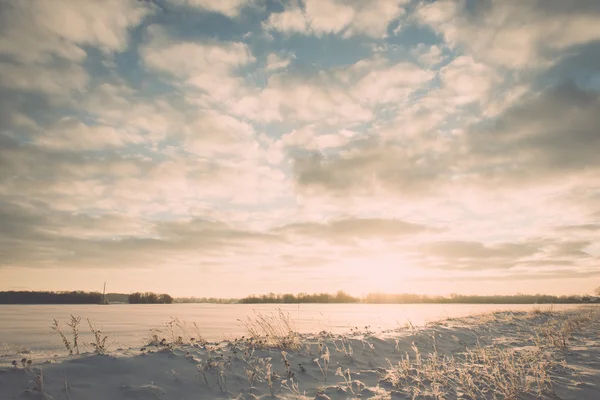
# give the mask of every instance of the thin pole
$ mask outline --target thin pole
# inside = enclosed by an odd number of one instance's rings
[[[102,298],[102,303],[104,306],[105,302],[105,296],[106,282],[104,282],[104,286]]]

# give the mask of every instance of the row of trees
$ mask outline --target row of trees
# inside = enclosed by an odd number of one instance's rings
[[[174,299],[170,295],[166,294],[158,294],[151,292],[145,292],[143,293],[139,292],[129,294],[128,299],[129,304],[169,304],[173,303]]]
[[[5,291],[0,293],[0,304],[100,304],[102,301],[102,294],[98,292],[70,291],[60,291],[56,292],[52,291]],[[128,294],[110,293],[105,296],[105,302],[116,302],[138,304],[170,304],[174,302],[174,298],[167,294],[156,294],[151,292]]]
[[[225,298],[203,297],[179,297],[174,299],[174,303],[201,303],[224,304],[234,304],[239,302],[239,299],[231,298]]]
[[[518,294],[514,295],[497,295],[489,296],[453,294],[447,297],[441,296],[432,296],[413,294],[395,294],[371,293],[362,298],[354,297],[342,291],[338,291],[335,295],[325,293],[317,294],[309,294],[301,293],[296,295],[290,294],[276,294],[272,293],[258,296],[254,295],[240,299],[239,303],[253,304],[258,303],[359,303],[382,304],[432,304],[436,303],[445,304],[457,303],[470,304],[558,304],[587,303],[595,301],[591,296],[558,296],[537,294],[533,295]]]
[[[258,296],[250,296],[239,300],[239,303],[249,304],[254,303],[353,303],[360,302],[360,299],[352,296],[340,290],[334,295],[326,293],[312,294],[300,293],[296,295],[292,294],[278,294],[270,293],[266,295]]]
[[[370,293],[365,297],[364,302],[378,304],[388,303],[393,304],[435,303],[447,304],[452,303],[479,304],[566,304],[591,302],[590,296],[558,296],[537,294],[533,295],[518,294],[516,295],[493,295],[489,296],[473,295],[464,295],[452,294],[448,297],[440,296],[433,296],[410,294],[392,294]]]
[[[70,291],[62,291],[58,292],[50,291],[6,291],[4,292],[0,292],[0,304],[99,304],[102,299],[102,294],[98,292]]]
[[[229,304],[236,303],[248,304],[261,303],[363,303],[379,304],[414,304],[423,303],[427,304],[436,303],[446,304],[451,303],[482,304],[553,304],[586,303],[594,302],[598,299],[590,296],[557,296],[537,294],[528,296],[524,294],[487,296],[453,294],[447,297],[412,294],[393,294],[371,293],[362,298],[354,297],[340,290],[335,294],[322,293],[318,294],[278,294],[254,295],[240,299],[198,298],[194,297],[174,298],[167,294],[158,294],[150,292],[138,292],[130,294],[108,293],[104,301],[137,304],[203,303]],[[102,300],[102,294],[98,292],[70,291],[6,291],[0,293],[0,304],[100,304]],[[600,287],[595,293],[600,297]]]

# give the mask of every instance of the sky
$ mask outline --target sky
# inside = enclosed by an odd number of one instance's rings
[[[179,296],[241,297],[249,294],[346,291],[357,296],[371,292],[439,294],[590,294],[600,283],[600,4],[597,0],[104,0],[0,0],[0,290],[101,290],[105,281],[109,292],[154,291]]]

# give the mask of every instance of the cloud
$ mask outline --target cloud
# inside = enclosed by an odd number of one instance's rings
[[[422,66],[431,67],[441,63],[444,59],[443,51],[441,47],[438,45],[427,46],[420,42],[411,52],[417,59]]]
[[[271,14],[268,19],[263,25],[264,29],[280,31],[286,33],[296,33],[320,36],[326,34],[342,34],[345,38],[357,35],[364,35],[374,37],[382,37],[386,35],[388,25],[406,12],[401,6],[408,1],[394,1],[380,0],[370,1],[368,4],[358,0],[306,0],[303,9],[293,1],[283,12]]]
[[[494,118],[484,123],[479,119],[475,119],[456,134],[439,135],[432,131],[445,119],[430,114],[429,98],[425,97],[419,105],[403,110],[398,120],[381,132],[383,137],[350,143],[344,152],[328,155],[316,154],[294,156],[293,171],[298,188],[338,195],[362,195],[379,191],[404,195],[441,193],[446,189],[471,185],[474,189],[493,186],[497,188],[521,187],[525,183],[539,186],[569,178],[594,184],[594,176],[600,166],[594,150],[600,145],[596,129],[599,122],[599,93],[582,89],[573,84],[562,84],[517,100]],[[457,105],[463,105],[486,98],[491,85],[487,75],[463,82],[464,75],[441,70],[442,81],[449,81],[438,90],[453,99],[448,113],[456,112]],[[433,91],[431,100],[435,105],[442,95]],[[417,129],[421,111],[424,119],[420,130],[411,131]]]
[[[561,226],[556,229],[560,231],[575,232],[600,232],[600,224],[582,224],[580,225],[573,225]]]
[[[282,136],[278,144],[286,148],[294,148],[308,150],[312,151],[317,150],[324,150],[338,148],[347,146],[351,141],[357,139],[357,132],[344,129],[333,133],[318,134],[312,126],[305,126]]]
[[[48,127],[47,131],[43,134],[35,138],[35,142],[42,147],[75,151],[86,150],[98,150],[106,148],[122,147],[131,144],[141,144],[144,140],[140,134],[128,132],[122,129],[117,129],[112,126],[94,125],[87,125],[75,119],[65,117],[59,121],[55,126]]]
[[[323,74],[310,76],[287,74],[275,74],[270,78],[266,87],[261,90],[255,90],[238,99],[233,99],[230,104],[232,112],[246,118],[261,122],[282,121],[287,120],[291,122],[304,121],[308,122],[318,121],[324,124],[338,124],[343,121],[347,123],[369,121],[373,116],[372,110],[364,106],[345,89],[330,80],[328,74]]]
[[[135,219],[125,215],[111,214],[92,216],[55,211],[44,213],[38,209],[28,208],[4,202],[0,206],[0,251],[4,255],[0,267],[23,266],[38,268],[57,263],[66,268],[128,267],[133,268],[146,268],[167,265],[176,260],[193,260],[198,266],[204,261],[218,259],[219,253],[259,249],[267,243],[275,243],[280,240],[276,236],[258,232],[233,228],[226,223],[197,218],[172,221],[156,221]],[[197,257],[200,249],[204,257]]]
[[[6,61],[0,63],[0,87],[11,90],[34,93],[42,93],[53,96],[54,101],[60,100],[66,101],[68,96],[83,92],[86,88],[89,81],[89,76],[86,70],[79,65],[70,63],[57,65],[47,66],[32,64],[20,64]]]
[[[525,272],[531,274],[537,272],[542,273],[550,268],[567,268],[572,271],[592,265],[598,260],[583,250],[591,244],[590,242],[574,240],[565,240],[545,238],[539,238],[513,242],[499,242],[485,243],[473,241],[464,241],[450,240],[424,243],[413,248],[412,251],[416,251],[417,258],[424,267],[445,270],[463,269],[468,270],[514,270],[514,272]]]
[[[600,122],[600,95],[577,87],[573,84],[567,83],[543,91],[510,107],[487,127],[473,126],[465,136],[470,162],[468,167],[473,174],[497,179],[501,181],[534,181],[541,182],[550,179],[563,179],[567,176],[574,176],[599,170],[600,164],[594,149],[600,146],[600,137],[597,133],[597,127]]]
[[[459,56],[450,63],[440,69],[439,74],[442,87],[439,94],[442,101],[445,100],[459,106],[474,102],[483,102],[487,101],[494,86],[498,81],[498,75],[494,70],[487,66],[477,62],[470,56]]]
[[[502,258],[511,260],[534,255],[540,251],[538,243],[503,243],[487,246],[479,242],[455,241],[444,241],[442,242],[436,242],[424,245],[422,250],[428,255],[448,259],[453,259],[457,260],[464,259],[480,259],[485,260],[489,259]]]
[[[230,102],[232,112],[253,120],[262,121],[319,122],[320,125],[343,125],[348,127],[355,123],[365,122],[374,118],[375,107],[406,101],[407,97],[425,85],[434,75],[431,71],[427,71],[411,63],[403,62],[394,63],[382,57],[372,57],[350,65],[330,70],[320,70],[315,73],[284,72],[272,75],[263,90],[249,90],[239,100]]]
[[[289,224],[277,228],[273,231],[280,233],[289,234],[298,237],[326,240],[326,241],[341,242],[358,239],[370,239],[393,240],[399,237],[421,233],[430,229],[425,226],[399,220],[371,218],[346,218],[344,219],[338,219],[322,223],[309,222]]]
[[[207,11],[219,13],[229,17],[238,17],[244,8],[254,3],[252,0],[169,0],[172,4],[181,5],[185,5],[191,7],[197,7]]]
[[[422,22],[441,34],[449,46],[453,48],[465,47],[468,52],[481,60],[495,65],[512,68],[529,68],[540,67],[557,59],[556,52],[574,46],[600,39],[600,10],[595,0],[577,0],[569,3],[559,0],[540,0],[524,2],[516,0],[501,1],[497,0],[480,1],[470,7],[468,2],[458,2],[450,0],[422,3],[416,13],[416,17]]]
[[[236,69],[255,61],[246,44],[239,42],[227,42],[211,40],[205,42],[175,41],[167,35],[163,29],[157,26],[153,26],[148,29],[148,40],[140,50],[140,54],[146,65],[153,70],[166,73],[189,85],[203,90],[208,94],[218,99],[226,98],[234,93],[241,84],[241,79],[236,76]]]
[[[278,70],[284,69],[291,63],[291,59],[289,58],[283,58],[278,55],[274,53],[270,53],[267,57],[267,59],[266,70],[270,72]]]
[[[443,154],[424,154],[399,145],[392,145],[381,143],[372,140],[358,143],[345,151],[338,154],[328,155],[313,153],[308,156],[299,156],[294,161],[293,168],[294,176],[299,190],[318,193],[327,193],[338,196],[379,194],[392,193],[406,197],[411,197],[417,194],[426,195],[442,177],[451,171],[445,171],[446,165],[443,160]]]
[[[263,278],[293,290],[329,290],[325,285],[340,285],[346,290],[412,289],[412,283],[429,279],[527,281],[538,275],[549,282],[574,275],[571,285],[589,285],[600,256],[597,221],[600,217],[599,113],[600,109],[598,3],[584,0],[433,2],[334,0],[284,1],[282,7],[259,0],[191,0],[145,1],[67,2],[34,0],[23,3],[3,1],[0,26],[0,244],[2,281],[20,284],[11,274],[27,282],[25,267],[35,267],[45,278],[65,267],[71,276],[111,273],[120,281],[134,281],[134,272],[117,273],[113,266],[182,272],[194,279],[228,285],[227,279],[257,282],[253,289],[266,291]],[[246,295],[247,287],[232,289],[234,295]],[[157,277],[149,273],[140,289]],[[385,37],[400,22],[393,38]],[[291,287],[306,281],[311,287]]]
[[[73,61],[81,61],[86,55],[85,46],[97,47],[105,53],[124,51],[128,44],[128,30],[139,24],[145,16],[152,12],[152,8],[147,5],[150,3],[133,0],[109,0],[101,3],[87,0],[68,3],[58,0],[36,0],[27,2],[2,2],[2,22],[0,30],[0,53],[8,56],[14,60],[26,64],[47,62],[54,56]]]

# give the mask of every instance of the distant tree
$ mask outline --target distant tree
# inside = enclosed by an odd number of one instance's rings
[[[167,294],[160,294],[158,297],[158,302],[160,302],[162,304],[169,304],[173,303],[174,298]]]
[[[169,304],[173,303],[174,299],[170,295],[166,294],[158,294],[151,292],[139,293],[141,292],[137,292],[129,295],[128,300],[130,304]]]
[[[594,292],[596,296],[600,296],[600,287],[597,287],[594,291]]]

